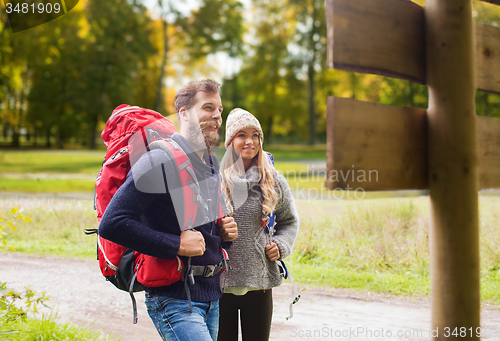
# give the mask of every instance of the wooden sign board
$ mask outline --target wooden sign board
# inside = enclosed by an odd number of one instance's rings
[[[337,188],[348,189],[362,188],[367,191],[413,189],[426,189],[428,185],[427,178],[427,162],[426,111],[422,109],[406,108],[358,101],[352,99],[329,97],[327,105],[327,175],[325,184],[326,188],[333,189]]]
[[[425,83],[424,15],[423,8],[411,1],[391,0],[326,0],[326,7],[328,48],[327,52],[327,66],[330,68],[367,73],[377,74],[390,77],[407,79],[421,84]]]
[[[479,175],[479,185],[480,189],[496,188],[500,188],[500,119],[489,117],[477,116],[477,139]]]
[[[428,164],[426,111],[422,109],[407,108],[359,101],[343,98],[329,97],[327,107],[327,175],[324,186],[330,189],[351,189],[362,188],[366,191],[416,189],[428,189]],[[479,180],[479,189],[500,188],[500,119],[477,116],[477,137]]]
[[[476,72],[476,85],[479,90],[496,93],[500,93],[500,28],[484,25],[476,24],[476,52],[475,56]]]
[[[424,9],[411,1],[393,0],[326,0],[328,45],[327,52],[327,64],[328,68],[367,73],[408,80],[422,84],[426,84]],[[500,29],[492,26],[476,24],[476,83],[479,90],[495,93],[500,93]]]

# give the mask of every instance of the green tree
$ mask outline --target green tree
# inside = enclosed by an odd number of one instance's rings
[[[21,32],[17,35],[13,35],[6,14],[2,13],[0,30],[0,99],[1,119],[4,129],[4,137],[10,132],[12,133],[12,145],[19,148],[19,143],[20,129],[24,122],[26,110],[26,92],[28,87],[29,77],[29,66],[28,62],[30,54],[33,52],[29,44],[29,33],[25,32]]]
[[[220,57],[225,54],[228,60],[234,61],[238,58],[243,55],[245,27],[243,15],[244,8],[241,2],[237,0],[202,0],[199,9],[191,11],[191,15],[184,17],[179,17],[177,22],[185,38],[185,47],[188,58],[195,65],[199,62],[207,63],[206,57],[210,55],[216,55]],[[221,91],[225,106],[231,108],[239,106],[238,100],[241,97],[238,85],[238,73],[234,70],[229,70],[228,74]]]
[[[131,2],[126,0],[88,0],[85,9],[85,18],[89,28],[84,37],[86,41],[84,61],[81,80],[82,90],[81,98],[85,101],[85,115],[89,126],[90,148],[96,148],[96,137],[99,124],[108,118],[114,107],[123,103],[128,103],[134,98],[135,90],[135,81],[140,70],[147,62],[147,56],[155,52],[149,38],[148,25],[151,19],[146,13],[146,8],[135,1]]]
[[[309,128],[309,143],[313,145],[316,143],[317,127],[317,120],[318,112],[317,110],[316,85],[317,80],[315,76],[319,73],[325,72],[326,68],[324,63],[319,63],[324,59],[320,57],[326,54],[326,31],[325,6],[324,1],[316,0],[307,0],[306,2],[298,0],[289,0],[294,9],[299,23],[296,27],[296,43],[300,50],[300,57],[307,68],[308,96]]]
[[[294,36],[295,24],[294,13],[285,0],[272,1],[255,0],[252,12],[254,20],[249,31],[249,46],[243,58],[243,65],[239,75],[238,87],[244,95],[242,102],[245,108],[252,112],[260,121],[264,131],[266,143],[272,143],[276,134],[281,135],[288,135],[293,128],[294,118],[299,117],[303,113],[293,108],[299,98],[303,98],[302,93],[292,100],[288,97],[290,86],[297,83],[290,82],[296,77],[294,67],[296,62],[288,51],[288,47]]]
[[[34,35],[31,40],[31,45],[36,47],[37,54],[30,59],[31,71],[31,84],[29,96],[28,118],[32,125],[35,136],[42,132],[46,138],[46,148],[51,146],[51,135],[56,134],[58,148],[63,148],[68,139],[84,132],[87,125],[82,114],[84,106],[80,98],[82,89],[81,78],[83,62],[83,57],[85,42],[79,35],[82,29],[83,17],[83,12],[80,6],[55,21],[43,25],[33,31]]]
[[[194,59],[198,59],[205,56],[219,52],[225,52],[232,57],[236,57],[242,55],[244,29],[242,11],[244,6],[237,0],[202,0],[200,9],[191,11],[191,15],[186,17],[179,17],[177,23],[185,34],[186,46],[190,55]]]

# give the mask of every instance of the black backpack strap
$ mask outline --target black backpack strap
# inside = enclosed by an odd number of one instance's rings
[[[189,304],[189,310],[192,314],[193,311],[192,308],[192,304],[189,286],[189,283],[194,286],[195,282],[194,276],[192,270],[191,261],[191,257],[189,257],[187,266],[183,275],[182,281],[184,281],[184,285],[186,294]]]
[[[129,289],[129,294],[131,298],[132,302],[133,310],[133,324],[137,324],[138,320],[137,306],[136,301],[134,294],[134,287],[136,282],[137,272],[135,272],[132,278]]]

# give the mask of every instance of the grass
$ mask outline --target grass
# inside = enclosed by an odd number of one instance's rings
[[[101,166],[105,151],[60,151],[42,150],[40,151],[0,151],[0,173],[60,173],[87,174],[96,175]]]
[[[297,204],[301,222],[301,233],[295,245],[296,250],[289,260],[290,265],[299,281],[306,283],[325,286],[367,290],[396,294],[427,295],[429,289],[428,285],[429,267],[427,240],[427,226],[428,198],[412,198],[410,199],[383,199],[360,201],[329,201],[304,202]]]
[[[301,225],[294,252],[286,261],[297,283],[315,286],[345,288],[401,295],[429,296],[429,266],[428,231],[429,201],[428,197],[366,200],[362,201],[338,200],[297,201],[296,205],[300,216]],[[10,198],[0,198],[0,211],[15,204],[24,208],[24,212],[33,219],[33,223],[23,224],[15,231],[8,232],[9,244],[23,253],[95,259],[96,245],[95,236],[84,236],[83,229],[97,226],[92,200],[77,200],[42,198]],[[500,221],[500,197],[480,195],[481,298],[489,303],[500,304],[500,232],[498,228]]]
[[[264,150],[268,151],[274,155],[276,160],[317,160],[315,159],[326,160],[326,145],[321,144],[312,146],[308,145],[265,145]]]
[[[104,151],[62,151],[42,150],[40,151],[0,151],[0,191],[35,193],[54,193],[83,192],[92,193],[94,189],[94,183],[95,177],[101,167]],[[283,174],[298,175],[307,175],[308,168],[307,164],[290,161],[276,161],[276,169]],[[295,153],[304,160],[308,154],[306,150],[294,151],[290,145],[287,151],[283,146],[278,148],[284,149],[281,153],[289,158]],[[318,181],[309,183],[300,181],[299,188],[320,187],[321,185]]]
[[[69,178],[65,179],[29,178],[15,178],[1,177],[0,175],[0,191],[35,193],[45,192],[52,193],[83,192],[87,192],[89,193],[94,192],[94,180],[74,179]]]
[[[382,199],[359,201],[322,201],[297,203],[297,207],[301,218],[301,231],[295,245],[295,252],[290,258],[288,262],[297,281],[307,284],[364,290],[400,295],[429,296],[430,267],[428,241],[429,198],[425,197],[420,198]],[[481,297],[486,302],[500,304],[500,232],[498,228],[500,221],[500,198],[491,196],[480,196],[480,238],[481,260]]]
[[[37,151],[31,150],[23,151],[5,150],[0,152],[0,173],[57,173],[88,174],[95,175],[99,170],[105,154],[105,150],[98,150],[94,151],[86,150],[41,150]],[[317,159],[324,160],[326,156],[326,147],[323,145],[314,146],[288,145],[272,145],[265,149],[274,154],[277,162],[295,160],[310,160]],[[224,152],[224,148],[218,148],[217,154],[220,158]]]
[[[0,151],[0,191],[33,193],[48,192],[55,193],[78,192],[86,192],[90,193],[94,191],[94,180],[101,166],[102,161],[105,151],[60,151],[42,150],[40,151]]]
[[[44,316],[40,319],[32,318],[28,318],[24,320],[19,320],[12,322],[4,322],[0,328],[0,339],[6,341],[10,340],[14,341],[42,341],[46,340],[55,341],[64,341],[68,340],[77,341],[90,341],[105,340],[110,341],[116,339],[111,339],[99,332],[83,328],[76,327],[70,324],[58,322],[55,316]]]
[[[31,218],[32,222],[27,224],[22,222],[16,223],[20,226],[14,231],[10,231],[7,236],[10,246],[14,247],[17,252],[31,254],[48,255],[79,258],[95,258],[96,252],[96,236],[86,236],[83,231],[87,228],[97,228],[96,214],[93,208],[93,200],[70,200],[46,198],[21,198],[17,199],[7,198],[0,200],[0,211],[7,211],[9,206],[15,205],[23,209],[23,213]]]

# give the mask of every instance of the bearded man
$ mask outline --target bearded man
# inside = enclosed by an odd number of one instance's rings
[[[195,220],[191,225],[194,229],[181,231],[178,217],[183,218],[183,210],[175,209],[175,204],[179,199],[173,187],[165,179],[174,176],[178,170],[169,153],[161,149],[154,149],[144,154],[131,169],[126,181],[116,193],[107,208],[100,222],[99,233],[104,238],[144,254],[163,259],[180,259],[186,272],[193,276],[183,276],[182,280],[163,287],[145,287],[148,313],[163,340],[216,340],[218,332],[220,285],[220,273],[224,259],[221,248],[228,248],[237,236],[237,228],[233,218],[216,219],[220,216],[219,195],[220,182],[218,161],[211,149],[219,143],[219,131],[222,121],[221,114],[223,109],[219,92],[219,84],[211,79],[189,83],[178,91],[175,98],[176,113],[180,124],[180,132],[173,135],[170,139],[188,155],[199,185],[201,200]]]

